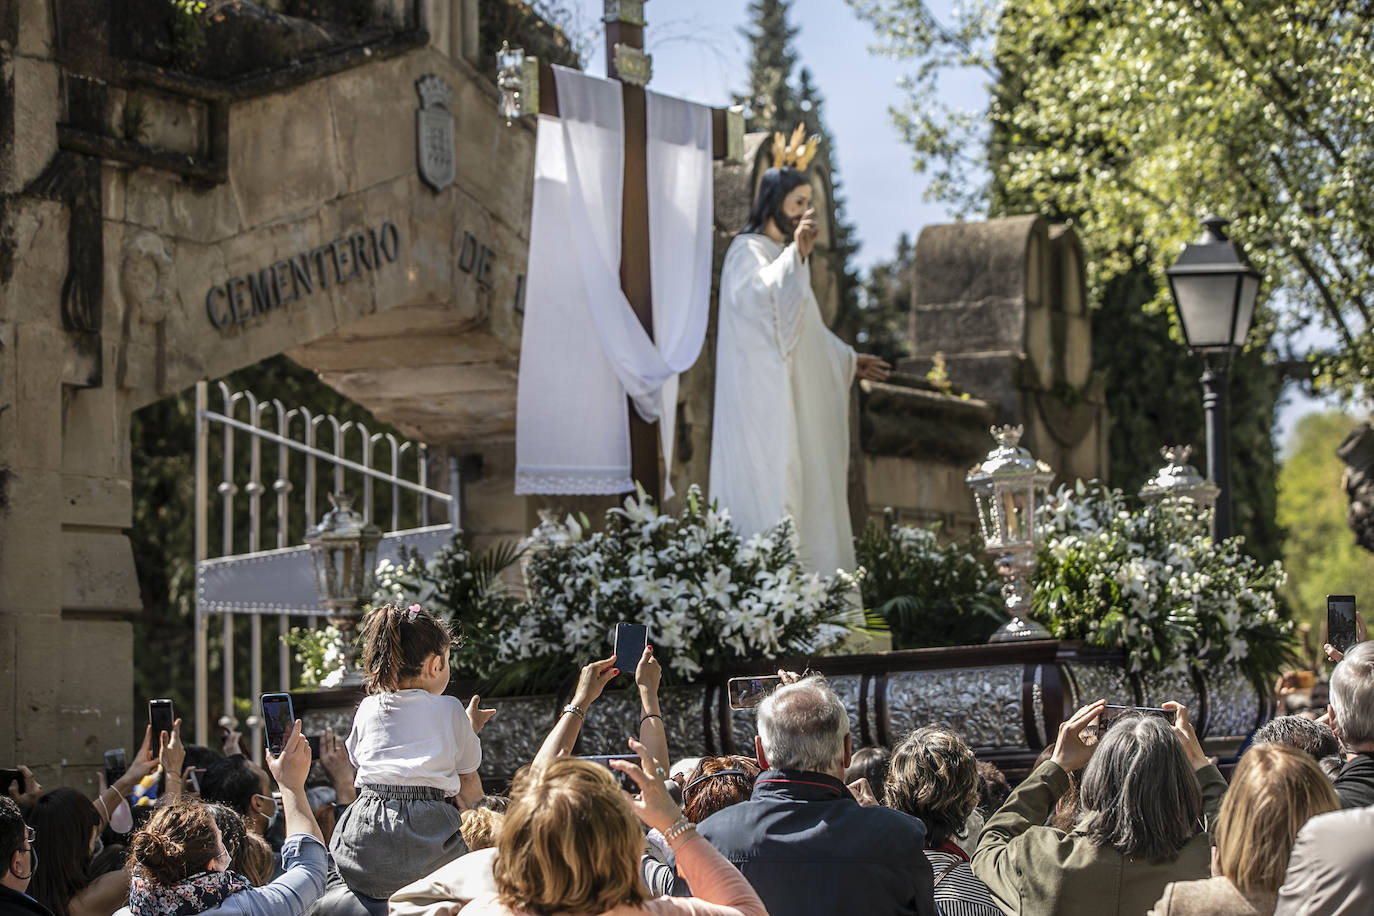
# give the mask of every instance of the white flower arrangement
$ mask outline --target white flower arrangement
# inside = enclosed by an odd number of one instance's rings
[[[1205,530],[1208,518],[1168,501],[1131,508],[1121,491],[1079,481],[1074,488],[1061,487],[1039,517],[1041,544],[1035,578],[1032,615],[1060,639],[1083,639],[1087,644],[1123,648],[1131,672],[1184,673],[1216,666],[1239,668],[1252,678],[1263,680],[1274,675],[1288,650],[1293,624],[1280,615],[1276,592],[1287,577],[1278,563],[1265,567],[1243,552],[1243,538],[1233,537],[1215,545]]]
[[[663,663],[682,680],[717,671],[732,663],[820,653],[835,647],[863,620],[856,587],[861,573],[809,574],[801,570],[791,521],[744,540],[735,532],[727,512],[703,504],[699,490],[693,486],[680,516],[664,515],[642,491],[608,514],[606,531],[589,534],[576,519],[541,524],[528,543],[525,575],[528,597],[498,641],[497,661],[508,664],[542,659],[551,665],[600,657],[609,651],[611,630],[618,621],[647,623],[651,642]],[[623,670],[632,670],[637,660],[617,660]]]

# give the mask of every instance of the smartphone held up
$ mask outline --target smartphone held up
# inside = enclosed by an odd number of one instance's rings
[[[614,653],[617,667],[623,672],[633,675],[648,643],[648,628],[645,624],[617,623],[613,635]]]
[[[1356,613],[1356,600],[1354,595],[1327,595],[1327,642],[1339,652],[1344,653],[1359,640]]]
[[[265,693],[260,698],[262,715],[266,736],[267,750],[274,755],[280,755],[291,732],[295,719],[290,693]]]
[[[172,700],[167,698],[149,700],[149,722],[152,728],[152,741],[155,746],[159,740],[162,732],[166,732],[170,735],[173,729],[175,720],[175,714]]]
[[[766,675],[762,676],[730,678],[727,687],[729,703],[732,709],[740,710],[756,708],[774,690],[781,685],[781,677],[776,675]]]

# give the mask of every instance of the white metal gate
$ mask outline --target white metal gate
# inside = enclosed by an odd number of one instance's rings
[[[292,529],[316,523],[328,507],[327,496],[354,484],[362,490],[356,509],[386,530],[377,558],[394,560],[402,544],[429,554],[447,542],[460,523],[458,461],[451,456],[447,464],[448,493],[430,487],[429,450],[425,444],[399,440],[389,433],[370,433],[364,425],[300,407],[286,407],[279,399],[261,400],[247,390],[232,392],[224,381],[196,385],[195,545],[195,742],[207,745],[210,733],[209,661],[211,617],[220,617],[221,723],[235,727],[235,620],[245,614],[249,619],[250,701],[263,692],[263,661],[273,654],[263,648],[263,620],[275,621],[277,690],[291,688],[292,652],[281,637],[304,622],[313,628],[324,613],[315,594],[309,548],[292,542]],[[249,716],[252,749],[260,763],[263,744],[259,717]],[[378,495],[389,497],[388,519],[374,517]],[[246,500],[248,527],[236,530],[235,513],[241,510]],[[218,514],[218,545],[212,549],[211,518]],[[212,449],[218,464],[217,481],[211,478]],[[218,395],[219,409],[209,407],[212,388]],[[444,520],[430,525],[431,513]],[[264,461],[276,472],[264,474]]]

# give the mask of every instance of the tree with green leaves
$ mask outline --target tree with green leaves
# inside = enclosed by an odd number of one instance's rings
[[[791,42],[799,31],[788,23],[788,14],[791,0],[754,0],[748,8],[752,27],[741,29],[741,34],[750,41],[751,51],[748,92],[734,96],[734,103],[745,107],[746,131],[788,131],[803,119],[800,104],[791,84],[792,72],[796,64],[796,55]]]
[[[1325,620],[1325,594],[1369,594],[1370,583],[1374,583],[1374,555],[1358,546],[1346,522],[1347,501],[1342,485],[1343,465],[1334,452],[1358,420],[1337,410],[1303,416],[1291,434],[1287,456],[1279,473],[1278,518],[1286,533],[1283,563],[1290,577],[1284,589],[1297,619],[1310,625],[1320,637]]]
[[[846,0],[879,31],[881,49],[916,65],[905,83],[907,101],[892,113],[920,169],[932,172],[932,195],[971,213],[995,216],[1032,212],[1074,224],[1085,249],[1094,334],[1094,363],[1108,374],[1110,480],[1133,490],[1156,468],[1159,445],[1203,441],[1199,365],[1183,350],[1161,273],[1192,236],[1202,213],[1215,209],[1237,218],[1231,229],[1292,306],[1285,315],[1311,315],[1270,237],[1281,212],[1242,188],[1261,176],[1236,168],[1235,146],[1254,144],[1255,134],[1230,134],[1234,83],[1186,76],[1188,66],[1199,65],[1210,37],[1176,23],[1192,21],[1183,0],[1156,0],[1135,6],[1106,0],[1039,0],[1016,6],[983,1],[954,8],[951,18],[940,19],[922,0]],[[1274,519],[1276,469],[1270,432],[1281,381],[1269,343],[1279,326],[1273,312],[1260,308],[1247,352],[1234,361],[1231,391],[1232,495],[1236,524],[1253,555],[1267,562],[1280,556],[1281,534]],[[947,105],[943,81],[972,70],[991,79],[990,102],[983,111],[959,111]],[[1218,111],[1210,129],[1200,126],[1199,113],[1215,101]]]
[[[1286,334],[1317,323],[1333,332],[1339,344],[1329,353],[1312,355],[1322,383],[1349,394],[1374,377],[1374,339],[1368,290],[1374,285],[1374,19],[1361,3],[1294,0],[1144,0],[1031,0],[1017,5],[978,0],[940,20],[923,0],[846,0],[878,30],[883,51],[915,62],[906,103],[893,114],[914,151],[917,168],[933,170],[935,196],[961,202],[972,212],[1004,199],[1030,203],[1043,212],[1073,214],[1088,251],[1089,282],[1098,299],[1112,279],[1144,266],[1155,283],[1148,307],[1162,311],[1168,295],[1162,272],[1210,210],[1234,218],[1230,232],[1246,247],[1283,310],[1278,328]],[[961,112],[944,105],[941,80],[968,68],[984,73],[994,86],[987,111]]]
[[[892,259],[873,265],[863,286],[859,305],[861,330],[856,336],[856,343],[866,351],[882,357],[895,365],[897,359],[909,355],[911,342],[909,328],[913,290],[914,245],[908,233],[902,233],[898,239]]]

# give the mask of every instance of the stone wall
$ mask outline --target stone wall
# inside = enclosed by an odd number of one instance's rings
[[[163,79],[146,108],[142,144],[117,135],[132,76],[96,55],[56,57],[48,5],[18,0],[0,21],[0,218],[0,744],[51,784],[92,784],[105,747],[129,746],[146,698],[132,696],[132,617],[141,607],[127,530],[132,520],[129,416],[138,407],[284,351],[387,421],[440,446],[481,440],[499,455],[513,438],[519,278],[525,262],[533,137],[528,125],[508,129],[496,113],[496,90],[463,56],[474,48],[467,1],[431,4],[424,17],[434,31],[410,48],[389,40],[334,63],[317,61],[291,75],[217,86]],[[452,89],[457,179],[437,192],[416,174],[416,80],[437,73]],[[474,516],[504,534],[524,530],[524,517],[509,513],[510,472],[498,458],[468,498]],[[108,97],[81,115],[87,135],[59,134],[74,116],[58,85],[64,67],[74,85],[108,64]],[[290,273],[292,259],[322,256],[308,293]],[[394,226],[394,258],[379,258],[368,233]],[[188,167],[199,158],[223,157],[224,175]],[[361,249],[374,261],[343,282]],[[184,152],[183,161],[148,153],[151,145]],[[226,116],[218,129],[209,124],[218,105]],[[282,285],[264,295],[264,276]]]

